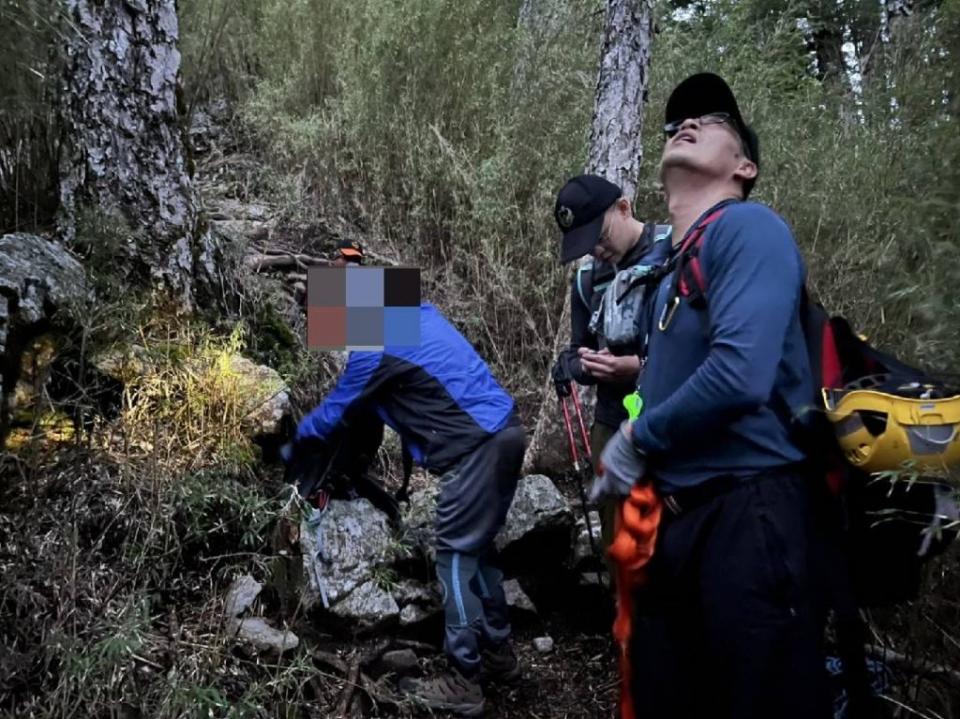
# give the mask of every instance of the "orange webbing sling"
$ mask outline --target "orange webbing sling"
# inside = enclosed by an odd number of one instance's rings
[[[620,651],[621,692],[620,705],[620,719],[635,719],[634,704],[631,690],[632,670],[629,653],[629,644],[632,632],[633,604],[633,592],[646,581],[646,568],[653,554],[663,505],[650,482],[634,486],[618,508],[613,541],[607,551],[616,564],[617,612],[613,627],[613,633]]]

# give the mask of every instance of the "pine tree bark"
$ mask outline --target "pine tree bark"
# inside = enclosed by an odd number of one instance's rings
[[[625,196],[633,200],[637,190],[642,153],[641,141],[645,102],[647,98],[653,16],[652,0],[608,0],[592,122],[586,172],[601,175],[622,187]],[[524,462],[525,470],[557,475],[572,468],[563,420],[551,379],[548,377],[543,390],[543,398],[534,431]],[[570,298],[568,281],[565,285],[565,300],[553,349],[554,358],[570,343]],[[594,388],[576,385],[589,428],[595,403]]]
[[[218,259],[216,246],[200,217],[200,201],[191,181],[179,105],[178,81],[181,57],[177,47],[179,34],[175,0],[64,0],[71,21],[66,36],[66,62],[60,102],[62,132],[59,227],[63,239],[71,245],[76,238],[78,212],[87,207],[122,217],[137,237],[127,249],[132,276],[166,290],[183,310],[189,310],[212,288]]]
[[[652,0],[608,0],[604,36],[599,68],[594,113],[591,126],[590,145],[586,171],[602,175],[622,188],[625,196],[633,200],[636,194],[642,153],[641,135],[644,107],[647,97],[653,22]]]

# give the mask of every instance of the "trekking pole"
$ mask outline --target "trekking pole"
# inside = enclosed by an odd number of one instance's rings
[[[583,478],[583,469],[592,470],[590,444],[586,434],[579,400],[576,396],[576,391],[569,381],[565,383],[556,382],[556,389],[563,414],[565,428],[573,462],[590,547],[593,555],[602,560],[603,556],[596,544],[593,533]],[[568,395],[573,395],[573,400],[584,444],[585,454],[589,461],[584,467],[580,463],[571,418],[566,399]],[[600,569],[596,573],[599,586],[604,587]]]
[[[572,429],[572,425],[568,407],[564,397],[558,393],[558,398],[563,412],[566,432],[575,471],[580,472],[579,458],[574,436]]]
[[[587,434],[583,417],[581,403],[577,392],[572,390],[571,394],[573,401],[581,435],[587,459],[592,463],[592,450],[591,443]]]

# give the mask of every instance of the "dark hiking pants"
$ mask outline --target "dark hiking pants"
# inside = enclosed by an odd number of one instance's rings
[[[502,429],[462,460],[456,468],[442,476],[436,516],[437,572],[443,589],[445,617],[445,650],[452,663],[467,677],[479,672],[481,648],[502,643],[510,634],[507,606],[502,587],[502,573],[495,566],[493,539],[504,523],[516,489],[524,453],[525,437],[522,426],[512,425]]]
[[[634,672],[633,690],[638,713],[645,719],[825,719],[831,715],[822,645],[824,617],[823,585],[812,534],[814,522],[809,478],[797,471],[784,469],[737,482],[713,497],[708,491],[679,503],[679,512],[664,509],[648,586],[637,595],[637,611],[631,649]]]

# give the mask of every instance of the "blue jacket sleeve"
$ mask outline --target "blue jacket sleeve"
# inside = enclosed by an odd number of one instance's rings
[[[641,415],[632,428],[637,447],[653,454],[672,451],[697,438],[707,429],[730,422],[765,405],[771,398],[788,328],[797,315],[803,276],[801,260],[790,230],[781,218],[767,208],[756,205],[739,205],[730,209],[710,228],[701,248],[701,261],[705,276],[709,333],[709,350],[705,361],[666,400]]]
[[[370,396],[377,387],[376,376],[383,354],[379,352],[359,352],[355,351],[350,353],[344,371],[333,390],[327,395],[323,402],[302,419],[297,428],[296,439],[316,438],[325,439],[335,432],[345,422],[350,411],[362,405]]]

